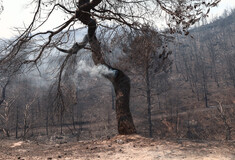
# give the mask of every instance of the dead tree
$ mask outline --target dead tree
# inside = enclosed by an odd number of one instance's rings
[[[25,106],[23,113],[23,138],[26,138],[27,133],[28,133],[31,128],[31,124],[30,119],[31,115],[30,113],[31,107],[34,102],[36,98],[36,96],[35,96],[32,101],[28,102]]]
[[[106,60],[99,41],[96,36],[96,31],[98,24],[114,30],[118,28],[118,26],[124,26],[130,30],[143,28],[146,24],[153,25],[158,18],[162,11],[166,14],[169,30],[163,34],[170,33],[178,33],[188,35],[188,28],[202,17],[206,16],[209,11],[208,9],[217,5],[220,0],[188,0],[184,1],[180,0],[174,1],[157,0],[143,1],[136,1],[132,0],[128,1],[98,0],[88,0],[70,1],[66,0],[50,1],[34,0],[35,4],[37,4],[36,10],[32,21],[20,36],[12,42],[4,50],[4,55],[0,60],[0,65],[5,65],[10,61],[16,60],[20,57],[24,57],[24,60],[18,61],[17,62],[19,69],[25,64],[30,67],[32,66],[28,64],[39,64],[41,63],[46,51],[51,52],[51,49],[57,46],[71,41],[63,39],[69,39],[69,33],[70,29],[78,21],[89,28],[82,44],[76,42],[71,49],[63,49],[59,48],[60,51],[68,53],[68,54],[61,65],[58,75],[58,97],[64,97],[61,88],[60,90],[62,77],[65,69],[71,58],[75,54],[89,42],[93,60],[95,65],[103,65],[113,72],[112,76],[108,75],[102,75],[112,83],[116,94],[116,113],[118,124],[118,130],[119,134],[131,134],[136,133],[136,131],[129,108],[130,84],[130,79],[124,72],[111,66]],[[57,8],[68,15],[69,19],[55,29],[44,32],[39,32],[36,30],[43,25]],[[45,19],[43,12],[48,10],[48,5],[50,8]],[[29,52],[25,53],[20,52],[26,47]],[[105,23],[110,20],[113,24],[113,27],[109,25],[111,23]],[[39,39],[43,42],[37,45]],[[63,105],[63,98],[60,99]],[[40,39],[39,36],[45,36]],[[28,55],[32,53],[32,57]]]
[[[4,109],[4,112],[2,113],[0,113],[0,119],[4,125],[2,129],[4,133],[7,137],[10,137],[10,121],[11,123],[10,117],[12,109],[13,108],[12,105],[14,103],[15,99],[16,98],[12,99],[9,102],[5,100],[3,101],[2,105]]]
[[[226,131],[226,140],[230,140],[232,139],[231,136],[232,132],[232,128],[230,124],[229,119],[225,112],[224,108],[222,104],[222,102],[218,102],[219,105],[218,105],[217,109],[219,113],[219,115],[224,124]]]
[[[153,100],[154,92],[153,92],[155,88],[154,83],[156,83],[155,76],[159,73],[167,70],[171,64],[171,62],[168,58],[168,55],[172,52],[164,50],[161,52],[163,44],[164,38],[154,29],[148,26],[147,26],[141,30],[135,31],[129,34],[124,33],[121,37],[117,36],[116,38],[119,44],[121,39],[124,39],[121,48],[124,52],[126,56],[122,57],[119,65],[126,70],[133,73],[136,76],[140,76],[141,82],[138,83],[142,84],[135,89],[139,92],[139,96],[146,98],[147,122],[148,120],[149,136],[152,137],[153,135],[152,112],[153,103],[154,104]],[[170,37],[167,41],[169,41]],[[125,38],[130,37],[132,38]],[[137,78],[132,78],[135,79]]]
[[[0,102],[0,107],[1,105],[4,101],[6,98],[6,91],[8,84],[9,86],[10,81],[10,77],[7,77],[7,81],[2,85],[1,84],[2,90],[2,92]]]

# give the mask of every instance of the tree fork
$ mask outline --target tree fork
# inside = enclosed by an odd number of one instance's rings
[[[101,64],[107,66],[108,68],[113,70],[114,72],[117,71],[116,75],[112,77],[103,75],[105,76],[104,77],[111,81],[114,87],[116,96],[116,116],[118,124],[118,133],[123,135],[132,134],[136,133],[136,131],[133,120],[130,110],[129,106],[130,92],[130,81],[129,77],[119,70],[111,67],[107,65],[102,55],[102,54],[99,41],[97,40],[95,32],[97,27],[96,25],[96,21],[90,17],[90,9],[87,9],[88,3],[87,0],[79,0],[79,4],[82,6],[78,6],[78,10],[76,12],[76,18],[77,18],[84,24],[88,26],[88,35],[89,41],[92,51],[92,58],[95,64],[96,65]],[[86,6],[84,10],[83,6]],[[87,4],[84,4],[85,1]]]

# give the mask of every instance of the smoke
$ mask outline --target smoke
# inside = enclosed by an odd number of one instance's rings
[[[103,65],[97,65],[91,66],[87,65],[86,61],[82,60],[78,63],[78,73],[84,73],[82,72],[88,73],[92,77],[100,77],[104,76],[108,77],[112,77],[114,78],[117,74],[117,72],[119,71],[110,69],[107,66]]]

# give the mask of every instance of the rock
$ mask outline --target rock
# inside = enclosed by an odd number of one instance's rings
[[[61,145],[57,144],[54,146],[59,148],[60,146]]]
[[[59,139],[63,139],[65,138],[61,136],[57,136],[54,138]]]
[[[63,141],[59,142],[59,144],[64,144],[68,142],[66,141]]]
[[[90,149],[93,150],[97,149],[97,147],[93,147],[93,148]]]
[[[120,139],[115,141],[119,144],[124,144],[124,141]]]

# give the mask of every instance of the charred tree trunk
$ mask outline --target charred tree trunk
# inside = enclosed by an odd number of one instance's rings
[[[16,117],[15,130],[15,136],[17,140],[18,136],[18,129],[19,123],[18,125],[19,121],[19,107],[20,106],[16,105]]]
[[[111,86],[111,91],[112,105],[112,109],[115,110],[115,92],[113,86]]]
[[[0,105],[3,103],[6,98],[6,89],[8,85],[10,82],[10,77],[8,77],[7,81],[3,87],[2,88],[2,95],[0,101]]]
[[[48,132],[49,121],[49,107],[47,105],[46,112],[46,126],[45,124],[46,128],[46,134],[48,137],[49,131]]]
[[[219,112],[219,114],[224,124],[226,131],[226,140],[232,140],[232,136],[231,138],[232,133],[232,129],[233,129],[229,123],[228,117],[226,115],[226,111],[225,113],[224,109],[222,105],[222,102],[218,102],[219,106],[217,108]]]
[[[102,1],[100,0],[94,0],[90,3],[89,0],[79,0],[78,8],[76,12],[76,18],[77,18],[84,24],[88,26],[88,35],[89,43],[91,47],[92,51],[92,58],[94,62],[95,65],[101,64],[106,66],[110,69],[111,69],[115,72],[115,76],[108,76],[104,75],[104,77],[111,81],[114,87],[115,92],[116,96],[116,116],[118,123],[118,133],[121,134],[132,134],[136,133],[136,130],[133,121],[131,113],[129,108],[130,90],[130,80],[128,76],[126,75],[121,71],[113,68],[106,64],[106,63],[102,54],[99,41],[97,40],[95,30],[96,32],[97,25],[96,27],[96,22],[95,20],[91,18],[90,14],[89,14],[91,9],[92,9]]]
[[[130,90],[130,81],[129,77],[125,75],[122,71],[118,70],[118,72],[117,76],[113,79],[108,78],[112,83],[114,87],[116,95],[116,116],[118,123],[118,133],[121,134],[132,134],[136,133],[136,130],[133,121],[131,113],[129,108]]]
[[[209,107],[208,102],[208,93],[207,80],[206,74],[204,68],[203,71],[203,85],[204,99],[206,108],[208,108]]]
[[[147,67],[145,72],[146,72],[145,78],[146,82],[146,92],[147,104],[148,108],[147,106],[148,112],[148,116],[149,132],[149,136],[152,137],[152,113],[151,106],[152,108],[151,101],[151,92],[150,85],[149,72],[148,68],[150,67]]]
[[[61,106],[60,109],[61,107],[60,114],[60,133],[62,136],[63,132],[63,111]]]

